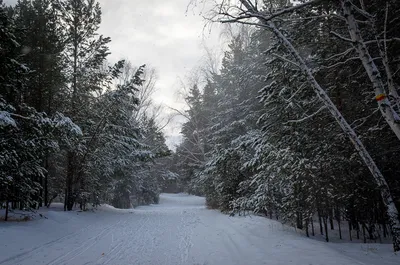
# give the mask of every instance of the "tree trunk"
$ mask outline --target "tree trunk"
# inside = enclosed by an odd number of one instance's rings
[[[385,239],[387,236],[387,230],[386,225],[384,222],[382,226],[383,226],[383,235]]]
[[[8,196],[7,194],[6,205],[5,217],[4,221],[7,221],[8,220],[9,206],[9,201]]]
[[[382,238],[381,234],[380,225],[378,225],[377,234],[378,240],[379,238],[379,243],[383,244],[382,243]],[[375,241],[376,243],[376,240]]]
[[[46,154],[45,161],[45,166],[46,172],[44,178],[44,182],[43,186],[44,190],[44,205],[47,206],[48,204],[48,185],[49,167],[49,158],[48,154]]]
[[[296,220],[296,224],[297,228],[301,230],[303,229],[303,225],[302,214],[301,212],[297,212]]]
[[[365,226],[366,225],[362,224],[363,239],[363,242],[366,243],[367,243],[365,230]]]
[[[65,198],[66,210],[71,211],[73,208],[74,203],[73,192],[74,171],[74,153],[70,151],[67,156],[67,167],[66,186],[66,196]]]
[[[329,242],[328,229],[328,217],[324,216],[326,217],[323,217],[323,221],[325,230],[325,238],[326,242]]]
[[[313,219],[312,217],[311,220],[309,221],[311,221],[312,235],[315,236],[314,224]]]
[[[67,183],[65,187],[64,198],[64,211],[67,211],[67,202],[68,194]]]
[[[349,240],[352,241],[352,226],[351,221],[348,221],[349,233]]]
[[[309,237],[309,219],[306,219],[305,223],[306,231],[306,236]]]
[[[46,207],[49,208],[52,202],[58,195],[59,194],[55,194],[48,200],[48,204],[46,204]]]
[[[334,215],[336,220],[338,224],[339,236],[340,239],[342,239],[341,223],[341,216],[339,207],[338,206],[335,208]]]
[[[364,67],[374,88],[375,92],[376,99],[378,102],[379,108],[385,120],[389,125],[392,130],[396,135],[399,140],[400,138],[400,118],[392,106],[390,101],[387,97],[383,80],[378,68],[373,59],[369,53],[365,43],[363,39],[359,30],[357,22],[352,12],[353,6],[350,0],[341,0],[342,8],[347,24],[349,33],[354,47],[358,53]],[[388,69],[390,75],[390,70]],[[397,92],[394,93],[397,95]],[[399,248],[400,251],[400,245]]]
[[[72,93],[70,116],[75,119],[75,115],[78,98],[78,51],[79,47],[78,32],[78,19],[77,10],[78,6],[74,5],[73,12],[73,61],[72,84]],[[74,174],[75,170],[74,165],[75,167],[74,159],[76,154],[72,151],[68,151],[67,160],[67,165],[66,188],[66,194],[64,210],[72,211],[74,203],[73,192]]]
[[[320,212],[320,210],[318,210],[318,215],[320,230],[320,234],[323,235],[323,231],[322,220]]]
[[[285,44],[285,45],[300,64],[302,69],[308,77],[309,81],[313,86],[317,94],[341,127],[344,132],[349,138],[353,144],[366,165],[369,169],[377,185],[380,189],[381,196],[387,209],[387,215],[388,215],[393,236],[393,246],[395,251],[400,251],[400,222],[398,218],[398,212],[391,195],[389,187],[384,177],[372,158],[359,138],[354,131],[341,114],[326,93],[315,79],[311,71],[297,51],[284,35],[276,28],[275,24],[268,20],[268,26]]]
[[[37,205],[37,209],[38,209],[43,206],[43,196],[44,192],[43,187],[43,178],[42,181],[40,183],[41,186],[39,190],[39,196]]]
[[[370,240],[375,240],[375,244],[376,243],[376,239],[374,233],[375,229],[375,225],[374,224],[370,224],[367,228],[368,235]]]
[[[398,218],[398,212],[393,200],[389,187],[384,177],[365,147],[353,129],[344,118],[332,101],[326,92],[319,84],[316,80],[311,70],[289,40],[287,39],[271,20],[264,19],[264,14],[257,11],[253,5],[246,0],[239,0],[247,8],[249,13],[254,15],[260,20],[263,27],[268,29],[274,33],[296,60],[311,85],[318,96],[342,129],[345,134],[347,135],[372,175],[376,184],[379,189],[384,203],[387,208],[387,213],[393,236],[393,243],[394,251],[400,251],[400,222]],[[382,92],[383,85],[379,77],[379,73],[375,65],[369,55],[365,47],[365,43],[357,43],[358,47],[363,49],[364,57],[363,61],[370,65],[368,68],[373,79],[378,93]],[[385,117],[395,132],[398,132],[398,137],[400,140],[400,124],[395,124],[394,110],[389,105],[384,108]],[[355,20],[351,14],[349,5],[352,4],[347,0],[342,0],[343,8],[348,10],[346,20],[349,21]],[[386,99],[381,100],[381,109],[384,107],[382,103],[391,103]],[[357,29],[356,25],[354,26],[349,25],[349,32],[351,28]]]

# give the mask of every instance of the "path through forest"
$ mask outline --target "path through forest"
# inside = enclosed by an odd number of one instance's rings
[[[326,265],[375,264],[399,264],[400,259],[391,252],[391,245],[334,244],[308,239],[275,221],[260,217],[231,217],[205,208],[203,198],[181,194],[162,194],[160,204],[138,208],[133,210],[116,212],[72,213],[49,211],[46,219],[23,223],[0,223],[0,264],[17,265],[51,264],[92,265],[102,264],[117,265],[139,264],[158,265],[220,265],[227,264],[248,265],[252,264],[285,265],[292,264],[313,265],[322,264]]]

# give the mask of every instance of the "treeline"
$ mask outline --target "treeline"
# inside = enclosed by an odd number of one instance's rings
[[[352,238],[351,231],[364,232],[365,238],[375,239],[387,237],[391,228],[395,249],[400,251],[398,217],[393,215],[400,206],[400,164],[398,160],[400,153],[400,142],[396,135],[396,122],[392,122],[385,116],[389,110],[394,117],[400,113],[398,93],[400,43],[398,37],[400,5],[397,1],[299,1],[307,4],[296,9],[286,6],[288,1],[244,1],[236,6],[232,2],[219,5],[217,18],[226,23],[242,23],[231,37],[229,48],[225,53],[219,71],[211,69],[203,77],[206,81],[206,85],[194,84],[186,97],[188,109],[185,113],[188,119],[182,130],[183,140],[174,155],[174,169],[189,192],[206,196],[207,205],[231,214],[253,212],[266,215],[305,230],[307,236],[315,233],[313,220],[319,223],[318,233],[324,234],[329,241],[329,230],[335,226],[347,221],[350,235],[339,235]],[[314,84],[321,86],[342,116],[335,118]],[[358,24],[356,42],[348,24],[349,12]],[[380,171],[370,173],[371,164],[366,164],[365,155],[370,155]],[[381,172],[391,192],[386,194],[384,184],[371,176]],[[376,94],[374,76],[380,79],[385,90],[382,94]],[[355,149],[353,139],[357,139],[365,146],[368,154]],[[341,124],[346,120],[358,137],[349,140],[350,131]],[[366,54],[373,58],[363,65]],[[390,198],[394,199],[395,207],[389,206]],[[370,65],[376,66],[372,73],[368,71]]]
[[[170,154],[156,117],[148,111],[152,108],[150,100],[151,93],[154,89],[154,73],[143,66],[135,68],[123,60],[111,66],[108,61],[110,38],[98,34],[101,18],[100,4],[93,0],[63,0],[59,1],[41,0],[19,0],[15,6],[7,7],[0,1],[0,202],[2,207],[17,209],[34,209],[41,206],[48,206],[56,198],[63,201],[65,210],[72,210],[76,203],[84,210],[87,203],[110,203],[116,207],[125,208],[140,204],[156,203],[161,188],[165,159]]]

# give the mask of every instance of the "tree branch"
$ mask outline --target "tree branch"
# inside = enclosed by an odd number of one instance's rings
[[[283,124],[294,123],[299,123],[307,120],[315,116],[321,112],[321,111],[326,109],[326,106],[323,106],[314,113],[310,115],[306,115],[306,117],[296,120],[290,120]]]
[[[332,31],[330,31],[330,35],[331,34],[342,40],[346,41],[347,42],[353,43],[353,41],[351,39],[344,37],[337,33]]]

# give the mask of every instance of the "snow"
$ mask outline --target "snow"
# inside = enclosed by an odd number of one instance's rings
[[[116,209],[107,205],[100,206],[96,211],[80,212],[62,212],[62,204],[56,204],[49,209],[41,210],[40,213],[48,218],[36,218],[30,222],[0,222],[0,264],[20,265],[47,264],[95,265],[99,264],[122,265],[133,264],[172,265],[255,264],[283,265],[292,264],[316,265],[321,264],[328,265],[332,264],[343,265],[356,264],[373,265],[400,264],[400,258],[393,253],[391,244],[327,243],[307,238],[292,229],[277,222],[259,216],[243,217],[230,217],[213,210],[205,209],[204,198],[182,194],[161,194],[160,205],[154,205],[125,210]]]
[[[0,111],[0,126],[4,127],[10,125],[14,127],[16,127],[16,124],[14,119],[12,118],[11,117],[10,113],[6,111]]]
[[[79,136],[82,136],[83,134],[80,127],[73,122],[69,117],[65,117],[62,113],[56,113],[54,120],[55,120],[55,126],[59,128],[65,128],[67,129],[72,133]]]

